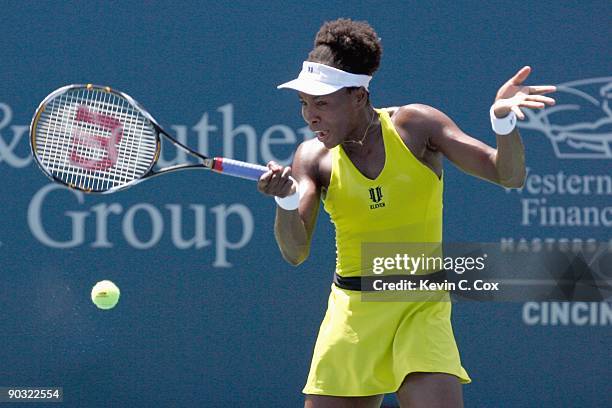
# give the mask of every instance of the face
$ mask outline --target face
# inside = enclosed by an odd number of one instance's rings
[[[320,96],[315,96],[306,94],[299,92],[299,97],[302,108],[302,115],[309,127],[315,134],[319,141],[323,143],[327,148],[332,148],[340,144],[349,136],[353,133],[358,124],[359,107],[361,106],[364,92],[361,90],[348,91],[345,87],[331,94]]]

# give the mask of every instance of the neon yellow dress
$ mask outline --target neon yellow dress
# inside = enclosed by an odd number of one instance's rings
[[[451,325],[451,301],[423,302],[362,302],[361,292],[342,289],[332,284],[327,311],[320,328],[304,393],[337,396],[363,396],[396,392],[408,373],[415,372],[441,372],[456,375],[463,384],[471,381],[461,364]],[[340,145],[332,149],[332,172],[329,186],[324,199],[324,206],[335,226],[337,254],[336,273],[342,277],[361,276],[361,242],[442,242],[442,202],[443,182],[414,156],[399,137],[386,110],[377,110],[381,122],[386,158],[383,170],[375,180],[368,179],[357,170]]]

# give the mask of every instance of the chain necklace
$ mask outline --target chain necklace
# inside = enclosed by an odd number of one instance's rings
[[[376,115],[376,112],[374,111],[367,127],[361,140],[353,140],[349,139],[344,141],[344,143],[348,142],[357,144],[363,147],[364,140],[365,140],[368,134],[368,132],[373,122]]]

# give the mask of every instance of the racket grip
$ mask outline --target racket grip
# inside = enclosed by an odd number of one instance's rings
[[[258,180],[268,169],[267,167],[246,162],[226,158],[214,157],[212,170],[227,175],[253,180]]]

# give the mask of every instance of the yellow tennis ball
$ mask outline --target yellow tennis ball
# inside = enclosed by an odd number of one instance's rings
[[[106,310],[115,307],[119,300],[120,295],[120,291],[118,287],[111,281],[107,280],[102,280],[104,281],[97,282],[92,289],[91,293],[91,297],[92,301],[98,308]]]

